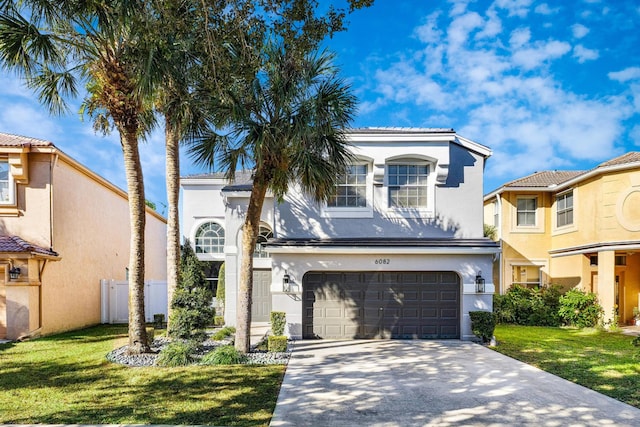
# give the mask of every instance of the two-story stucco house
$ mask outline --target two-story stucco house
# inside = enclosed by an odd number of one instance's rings
[[[16,339],[24,336],[40,334],[44,335],[101,323],[101,279],[125,280],[129,257],[129,213],[126,193],[77,162],[48,141],[0,133],[0,339]],[[146,235],[146,277],[166,281],[166,220],[148,208]]]
[[[271,310],[286,312],[287,332],[292,338],[472,338],[468,311],[492,309],[491,265],[499,249],[496,243],[483,237],[482,199],[483,171],[490,150],[447,129],[364,128],[347,132],[356,159],[336,187],[334,195],[327,203],[319,204],[302,194],[294,184],[281,202],[268,195],[263,210],[261,235],[254,256],[253,321],[268,321]],[[213,280],[221,263],[225,262],[226,298],[225,321],[233,326],[236,317],[237,283],[239,277],[241,229],[251,187],[250,175],[243,173],[236,176],[235,182],[229,183],[219,174],[182,177],[183,201],[183,229],[201,260],[209,262]]]
[[[576,287],[585,291],[597,293],[608,321],[616,310],[621,322],[630,322],[633,318],[633,308],[640,305],[640,152],[630,152],[603,163],[588,171],[543,171],[509,182],[484,197],[485,220],[496,227],[502,247],[502,257],[497,265],[495,282],[501,284],[499,291],[503,293],[514,284],[533,287],[555,284],[568,288]]]

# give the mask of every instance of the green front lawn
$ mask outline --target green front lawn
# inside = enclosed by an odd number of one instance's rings
[[[126,344],[126,327],[101,326],[26,342],[0,345],[0,423],[36,424],[193,424],[226,425],[268,425],[274,409],[285,369],[283,365],[257,366],[240,365],[230,366],[194,366],[182,368],[130,368],[108,362],[104,356],[111,350]]]
[[[494,333],[499,345],[494,350],[586,387],[636,407],[640,408],[640,347],[634,347],[631,343],[633,337],[621,334],[592,329],[581,330],[565,328],[498,325]]]

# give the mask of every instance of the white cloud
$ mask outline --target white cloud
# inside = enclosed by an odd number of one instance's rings
[[[16,100],[3,101],[3,107],[0,111],[0,131],[18,135],[38,138],[54,142],[56,142],[56,136],[62,133],[62,129],[52,117],[38,108],[25,103],[21,103]]]
[[[590,31],[587,27],[581,24],[575,24],[571,26],[572,33],[574,38],[580,39],[586,36]]]
[[[561,57],[571,50],[571,47],[568,43],[554,40],[550,40],[552,41],[536,43],[535,47],[522,49],[515,52],[512,59],[515,64],[527,70],[531,70],[540,66],[546,62]]]
[[[448,42],[451,50],[454,50],[463,45],[468,41],[471,32],[482,27],[484,21],[480,15],[474,12],[470,12],[454,19],[448,29],[447,34]]]
[[[424,24],[418,27],[414,31],[414,33],[421,42],[428,43],[436,43],[442,38],[443,32],[438,29],[438,19],[441,12],[436,12],[428,16]]]
[[[514,48],[519,48],[523,46],[529,42],[531,37],[531,32],[529,28],[518,28],[512,32],[509,40],[509,44]]]
[[[482,39],[487,38],[491,39],[502,32],[502,22],[497,13],[492,10],[488,10],[487,15],[488,19],[486,20],[482,29],[477,35],[476,39]]]
[[[608,77],[613,80],[623,83],[631,80],[635,80],[640,79],[640,67],[630,67],[623,70],[616,72],[612,72],[608,73]]]
[[[599,52],[596,50],[588,49],[581,45],[575,45],[573,51],[573,57],[577,58],[579,63],[583,63],[590,60],[594,60],[599,58]]]
[[[550,8],[550,7],[547,3],[543,3],[539,5],[534,9],[535,13],[543,15],[550,15],[558,13],[560,9],[558,8]]]
[[[523,27],[519,18],[526,15],[531,5],[531,1],[497,0],[485,14],[472,11],[468,3],[456,3],[457,13],[453,14],[446,33],[441,32],[437,19],[430,16],[424,26],[415,31],[424,45],[416,56],[403,51],[404,59],[375,73],[377,99],[365,105],[373,111],[380,105],[396,104],[394,120],[411,124],[408,117],[416,111],[425,112],[418,119],[427,126],[440,125],[446,127],[462,123],[459,132],[491,147],[495,151],[487,171],[487,178],[496,178],[521,176],[539,169],[573,168],[578,161],[600,161],[617,152],[620,139],[625,135],[624,122],[640,110],[640,67],[632,67],[608,74],[609,78],[623,83],[637,80],[638,84],[630,85],[626,93],[606,98],[584,95],[567,90],[555,74],[566,63],[575,64],[597,59],[601,52],[578,43],[575,47],[563,40],[540,35],[540,26],[529,22]],[[568,37],[582,38],[588,34],[588,28],[577,23]],[[547,6],[535,8],[537,14],[558,13]],[[633,133],[640,146],[640,126]],[[507,21],[506,14],[517,17]]]
[[[449,1],[452,5],[450,12],[450,16],[456,16],[465,13],[469,4],[471,0],[449,0]]]
[[[634,145],[640,147],[640,125],[636,125],[630,130],[629,135]]]
[[[530,9],[531,4],[533,0],[496,0],[493,5],[494,6],[508,11],[508,16],[517,16],[522,18],[526,17]]]

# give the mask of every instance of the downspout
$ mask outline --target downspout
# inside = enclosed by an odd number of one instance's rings
[[[53,222],[54,218],[53,207],[53,172],[54,164],[57,163],[58,157],[57,153],[50,158],[50,167],[49,190],[49,201],[50,205],[49,209],[50,217],[49,225],[50,231],[50,250],[55,246],[53,240]]]
[[[496,201],[498,212],[498,240],[500,244],[499,263],[499,282],[500,288],[497,294],[503,294],[504,283],[503,280],[503,272],[504,268],[503,263],[503,250],[502,227],[502,201],[499,192],[496,196]]]

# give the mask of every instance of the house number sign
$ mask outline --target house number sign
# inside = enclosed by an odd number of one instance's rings
[[[391,260],[388,258],[378,258],[380,259],[375,259],[375,264],[378,265],[387,265],[391,263]]]

